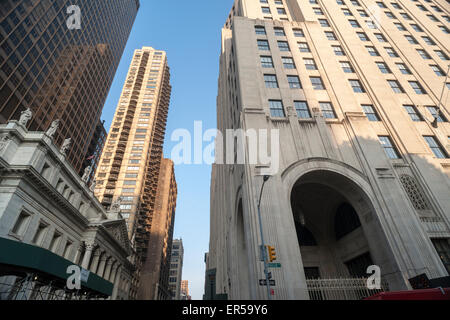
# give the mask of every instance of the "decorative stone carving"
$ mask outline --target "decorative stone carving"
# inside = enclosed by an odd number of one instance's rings
[[[10,140],[10,138],[7,134],[0,136],[0,151],[2,151],[7,145]]]
[[[47,130],[46,135],[51,138],[53,138],[58,128],[59,128],[60,120],[57,120],[53,121],[49,129]]]
[[[67,150],[71,147],[72,141],[72,139],[70,138],[68,139],[66,139],[63,144],[60,150],[60,152],[64,155],[66,154]]]
[[[416,210],[430,210],[430,208],[429,204],[419,186],[413,177],[412,177],[408,175],[401,175],[400,179],[405,190],[413,205]]]
[[[21,115],[19,120],[19,124],[25,127],[26,127],[27,123],[31,120],[33,114],[30,108],[27,108],[25,111],[21,112]]]
[[[93,180],[89,189],[91,192],[94,192],[97,184],[97,181],[94,177],[94,180]]]
[[[86,183],[88,182],[90,176],[92,171],[92,168],[93,167],[89,166],[85,168],[84,173],[82,177],[82,181]]]
[[[121,209],[121,205],[122,197],[118,197],[112,204],[110,208],[110,212],[115,213],[120,213]]]

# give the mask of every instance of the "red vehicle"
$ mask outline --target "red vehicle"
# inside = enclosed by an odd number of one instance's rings
[[[409,291],[387,292],[383,292],[370,297],[363,300],[450,300],[450,288],[436,288],[434,289],[413,290]]]

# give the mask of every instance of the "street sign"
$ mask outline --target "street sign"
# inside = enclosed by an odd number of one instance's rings
[[[267,282],[266,279],[260,279],[259,281],[259,285],[262,286],[267,286]],[[276,286],[276,284],[275,280],[269,280],[269,285],[272,286]]]
[[[281,263],[269,263],[268,266],[270,268],[281,268]]]

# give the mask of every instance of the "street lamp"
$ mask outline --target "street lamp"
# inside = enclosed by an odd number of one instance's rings
[[[262,224],[261,212],[260,208],[263,191],[265,183],[270,179],[270,175],[264,175],[263,178],[263,183],[261,189],[257,209],[258,207],[258,213],[260,229],[261,243],[262,241],[261,247],[260,249],[263,256],[264,266],[264,270],[266,281],[267,292],[268,296],[268,300],[271,300],[271,296],[269,279],[268,264],[267,253],[265,247]]]

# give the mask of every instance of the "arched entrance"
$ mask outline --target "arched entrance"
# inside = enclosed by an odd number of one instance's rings
[[[249,290],[249,283],[250,279],[249,274],[249,265],[247,248],[246,241],[244,222],[243,210],[242,199],[240,199],[238,205],[236,219],[236,234],[237,264],[237,268],[239,275],[239,293],[240,299],[250,299]]]
[[[361,279],[368,276],[366,273],[367,267],[376,264],[376,259],[371,251],[364,229],[364,218],[372,214],[370,201],[365,193],[354,182],[342,175],[331,171],[318,170],[307,173],[298,179],[291,191],[291,204],[297,236],[304,268],[305,276],[309,282],[315,281],[319,284],[319,279],[349,279]],[[326,293],[321,290],[317,290],[316,295],[312,296],[310,291],[311,298],[320,299],[325,298]],[[336,299],[345,298],[337,296]]]

